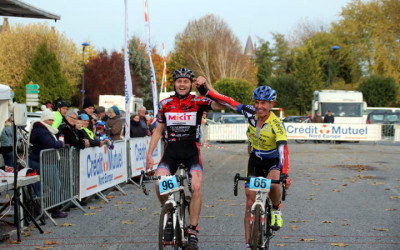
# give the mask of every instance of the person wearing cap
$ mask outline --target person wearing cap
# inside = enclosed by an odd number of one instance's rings
[[[98,106],[95,110],[95,114],[99,115],[98,116],[98,119],[103,121],[106,122],[109,118],[105,111],[105,108],[102,106]]]
[[[79,115],[79,120],[83,121],[82,122],[82,126],[83,138],[88,140],[91,147],[99,146],[99,147],[103,146],[103,142],[96,139],[94,134],[95,133],[88,129],[89,123],[89,119],[88,115],[84,114],[80,114],[82,115]]]
[[[120,111],[118,107],[115,105],[108,109],[108,114],[109,118],[106,122],[106,125],[108,129],[108,133],[110,137],[113,141],[119,140],[121,139],[122,125],[122,121],[120,115],[121,115]]]
[[[54,116],[53,112],[48,109],[43,105],[42,108],[43,112],[42,112],[40,120],[33,123],[29,132],[30,151],[29,158],[29,167],[36,170],[37,174],[40,174],[40,153],[42,150],[55,148],[54,149],[62,148],[65,144],[61,141],[57,140],[55,135],[59,132],[57,128],[51,127],[54,120]],[[51,210],[53,218],[64,218],[68,216],[68,214],[61,211],[59,207],[56,207]],[[58,170],[54,168],[54,185],[56,189],[60,189],[60,186],[56,187],[59,182]],[[39,196],[41,195],[41,190],[39,181],[34,186]],[[60,190],[55,190],[59,192]]]
[[[53,128],[57,128],[58,129],[63,120],[64,117],[68,110],[69,106],[70,106],[68,102],[64,101],[59,101],[57,104],[57,110],[54,115],[55,116],[54,121],[52,125]]]
[[[85,114],[87,114],[88,115],[90,120],[89,121],[88,129],[92,131],[93,133],[94,123],[95,125],[94,117],[92,116],[94,113],[94,105],[91,100],[90,98],[85,98],[84,101],[83,105],[82,110],[78,112],[78,115]]]

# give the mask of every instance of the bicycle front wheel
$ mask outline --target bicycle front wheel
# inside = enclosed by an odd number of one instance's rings
[[[168,223],[168,219],[169,215],[174,216],[174,209],[172,205],[173,204],[164,204],[161,211],[159,225],[159,248],[160,250],[167,249],[178,249],[177,246],[176,242],[174,242],[175,234],[175,230],[172,229],[174,228],[168,228],[167,223]]]
[[[266,224],[265,233],[265,244],[264,249],[267,250],[269,249],[270,240],[272,235],[271,222],[271,210],[269,204],[266,209],[266,217],[265,226]]]
[[[252,221],[250,221],[250,229],[249,240],[250,248],[253,249],[258,249],[260,245],[261,235],[261,209],[260,205],[256,205],[255,208]]]

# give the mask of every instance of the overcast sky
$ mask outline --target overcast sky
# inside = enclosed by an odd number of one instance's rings
[[[256,43],[258,37],[268,41],[272,41],[271,32],[278,32],[286,35],[292,32],[298,23],[305,20],[323,25],[328,25],[332,22],[338,20],[341,10],[352,0],[336,0],[332,1],[324,0],[282,0],[278,1],[264,0],[148,0],[151,38],[152,44],[156,46],[161,53],[161,45],[164,41],[167,52],[173,50],[175,35],[183,31],[189,21],[207,14],[213,14],[220,17],[227,23],[244,47],[249,34]],[[67,37],[79,45],[83,42],[90,41],[96,49],[119,50],[123,47],[124,31],[124,0],[23,0],[31,5],[61,16],[61,20],[56,22],[37,19],[19,18],[9,17],[10,23],[46,22],[55,27],[58,31],[65,32]],[[145,41],[146,37],[144,26],[144,0],[128,0],[129,36],[135,35]]]

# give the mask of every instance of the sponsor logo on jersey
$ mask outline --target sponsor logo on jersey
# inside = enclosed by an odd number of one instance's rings
[[[169,112],[165,114],[167,126],[180,125],[196,126],[196,112],[192,112],[178,113]]]

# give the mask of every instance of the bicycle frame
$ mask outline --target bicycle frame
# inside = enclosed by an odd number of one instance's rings
[[[186,244],[185,233],[185,227],[184,216],[185,210],[183,209],[183,205],[186,201],[184,180],[186,180],[188,184],[189,191],[192,192],[194,191],[191,189],[191,174],[187,172],[183,164],[179,164],[176,175],[170,175],[176,177],[178,182],[179,189],[172,191],[168,191],[168,198],[164,205],[165,206],[170,204],[173,208],[174,212],[172,219],[173,219],[173,229],[175,233],[176,226],[180,227],[180,235],[181,242],[176,242],[178,241],[177,236],[179,235],[174,234],[173,241],[174,245],[178,243],[183,246],[187,245]],[[164,177],[160,176],[156,176],[148,177],[142,170],[140,182],[140,185],[144,193],[148,196],[148,193],[142,180],[160,180]],[[163,221],[163,228],[167,227],[166,226],[167,220],[166,217]],[[179,200],[177,200],[175,194],[179,191]],[[162,236],[164,243],[164,236]],[[178,221],[179,225],[176,225]]]

